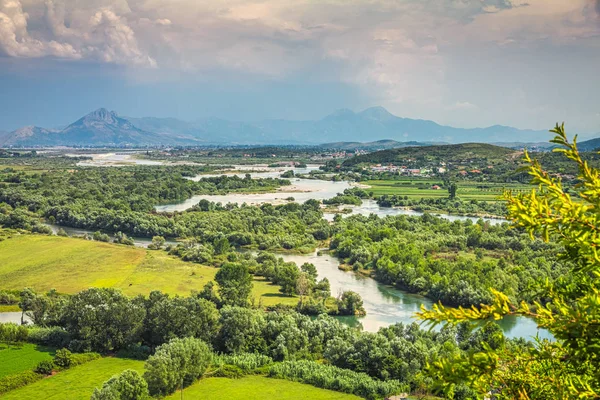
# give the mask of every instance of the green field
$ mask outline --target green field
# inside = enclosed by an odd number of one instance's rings
[[[124,359],[110,357],[96,360],[87,363],[64,371],[21,388],[5,393],[2,397],[3,400],[63,400],[67,399],[72,400],[88,400],[93,392],[94,388],[99,387],[107,380],[114,375],[119,373],[126,369],[132,369],[142,372],[143,368],[143,361]]]
[[[0,344],[0,378],[28,370],[32,370],[40,361],[53,359],[54,354],[54,349],[32,344],[23,344],[25,345],[7,347],[5,344]]]
[[[185,389],[182,398],[190,400],[213,400],[230,399],[261,400],[265,399],[274,400],[295,400],[299,399],[316,400],[342,400],[361,399],[356,396],[318,388],[309,385],[259,376],[249,376],[239,379],[217,378],[209,378],[201,380],[200,382]],[[165,399],[176,400],[181,398],[179,391]]]
[[[47,291],[53,288],[62,293],[74,293],[92,287],[111,287],[120,289],[127,295],[147,294],[154,290],[159,290],[170,294],[189,295],[191,290],[200,290],[209,281],[213,280],[218,269],[184,261],[163,251],[155,251],[121,245],[54,236],[28,235],[15,235],[0,242],[0,289],[19,289],[30,287],[40,291]],[[297,299],[282,295],[278,292],[279,287],[257,279],[253,295],[266,306],[280,303],[295,304]]]
[[[370,187],[365,189],[368,192],[373,192],[374,196],[389,195],[408,196],[408,198],[417,200],[423,198],[448,198],[448,191],[444,188],[436,190],[430,188],[434,185],[442,185],[442,180],[418,178],[405,178],[397,180],[374,180],[364,181],[360,183]],[[457,196],[463,200],[494,201],[499,201],[502,194],[505,188],[520,192],[531,190],[531,186],[527,185],[511,184],[504,184],[485,182],[464,181],[457,183],[458,187]]]

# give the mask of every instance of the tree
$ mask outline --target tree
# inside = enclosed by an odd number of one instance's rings
[[[457,193],[458,187],[456,183],[452,182],[453,183],[450,183],[448,187],[449,197],[451,199],[455,199]]]
[[[147,247],[150,249],[158,250],[162,248],[164,246],[165,242],[165,241],[164,237],[160,236],[153,236],[151,244]]]
[[[296,293],[296,287],[298,278],[300,274],[300,270],[295,263],[284,263],[277,266],[275,269],[273,280],[274,283],[281,286],[280,291],[285,294],[290,295],[290,296]]]
[[[208,281],[204,286],[202,290],[198,293],[198,297],[209,301],[213,303],[218,306],[220,304],[220,300],[218,296],[216,291],[214,282],[212,281]]]
[[[149,357],[144,366],[145,371],[144,378],[148,384],[148,388],[151,395],[156,396],[165,396],[174,392],[179,388],[187,387],[198,379],[202,377],[212,360],[213,355],[208,345],[199,339],[191,338],[185,338],[181,339],[174,339],[169,342],[158,347],[154,355]]]
[[[318,272],[314,264],[310,263],[304,263],[301,267],[301,271],[307,274],[310,279],[314,282],[316,283],[316,279],[318,276]]]
[[[171,339],[179,337],[192,337],[199,338],[210,344],[218,332],[219,313],[214,303],[204,299],[195,297],[181,297],[177,296],[170,298],[168,294],[164,294],[153,290],[145,302],[146,306],[145,331],[143,335],[146,343],[153,347],[167,342]]]
[[[329,280],[327,278],[323,278],[315,285],[314,290],[314,294],[317,298],[322,300],[324,303],[331,295],[331,289]]]
[[[339,314],[344,315],[365,315],[365,311],[363,307],[363,301],[361,297],[358,293],[351,291],[345,291],[337,300]]]
[[[459,384],[468,383],[482,395],[492,389],[496,399],[540,399],[597,398],[600,394],[600,260],[598,249],[600,242],[600,171],[591,167],[579,154],[575,138],[571,144],[567,138],[563,124],[552,130],[556,135],[552,142],[561,147],[555,150],[576,164],[579,184],[567,193],[560,179],[552,176],[525,152],[525,160],[528,164],[527,170],[537,188],[526,194],[513,195],[509,190],[505,193],[510,217],[515,227],[526,230],[531,236],[559,243],[565,248],[560,261],[570,267],[569,272],[554,282],[541,283],[540,288],[549,300],[545,303],[534,302],[533,307],[526,303],[514,304],[504,293],[493,291],[494,298],[492,304],[472,309],[449,309],[437,304],[431,311],[424,310],[418,315],[431,323],[473,321],[493,318],[497,320],[508,314],[535,317],[539,327],[548,329],[554,336],[555,342],[537,341],[534,349],[495,349],[491,346],[457,357],[439,359],[430,364],[429,371],[440,389],[451,395]]]
[[[227,253],[230,249],[230,244],[227,238],[226,237],[222,237],[220,238],[215,240],[213,247],[214,247],[215,254],[219,255]]]
[[[224,305],[241,306],[243,307],[248,305],[248,300],[253,287],[252,278],[247,266],[239,263],[224,263],[215,276],[215,279],[219,286],[219,292],[221,300]]]
[[[265,340],[263,335],[266,324],[264,312],[260,310],[254,310],[246,308],[225,306],[220,312],[221,314],[220,324],[221,328],[217,342],[222,350],[229,353],[260,353],[265,351],[266,345]]]
[[[64,309],[62,320],[62,325],[81,345],[82,350],[94,350],[102,352],[118,350],[138,341],[142,332],[144,318],[146,313],[143,305],[133,301],[119,291],[111,288],[92,288],[78,293],[70,298]]]
[[[137,371],[128,369],[119,374],[112,377],[102,385],[101,389],[95,388],[90,400],[145,400],[150,398],[149,396],[148,385],[141,375]]]
[[[300,296],[300,303],[302,303],[305,296],[309,295],[312,287],[313,286],[311,280],[308,275],[307,273],[302,272],[299,276],[296,283],[296,291]]]

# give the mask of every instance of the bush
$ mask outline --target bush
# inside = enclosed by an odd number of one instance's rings
[[[42,360],[44,361],[39,362],[35,368],[34,371],[39,374],[46,375],[50,375],[52,372],[54,367],[54,363],[52,361],[46,360]]]
[[[188,386],[201,377],[209,366],[212,360],[212,353],[208,345],[199,339],[191,338],[185,338],[183,339],[174,339],[169,342],[158,347],[155,353],[146,361],[144,377],[147,382],[150,393],[154,396],[165,396],[174,392],[182,385]]]
[[[262,354],[250,353],[239,353],[241,354],[229,355],[222,355],[217,357],[215,363],[227,364],[230,365],[235,366],[246,372],[253,371],[263,366],[272,364],[273,360],[268,356]]]
[[[71,354],[71,367],[83,364],[97,359],[101,358],[101,355],[97,353],[92,352],[89,352],[85,353],[81,353]]]
[[[61,327],[51,327],[47,328],[34,326],[29,328],[28,342],[36,344],[43,345],[58,348],[63,348],[69,345],[71,338],[69,334]]]
[[[43,378],[43,375],[36,373],[33,371],[25,371],[18,374],[10,375],[0,378],[0,394],[19,388],[34,382]]]
[[[62,348],[64,349],[57,350],[55,354],[55,356],[53,360],[54,364],[59,367],[65,369],[70,367],[72,363],[73,359],[73,354],[68,349]]]
[[[0,304],[5,305],[13,305],[18,304],[19,300],[19,297],[15,294],[11,293],[7,291],[0,291]]]
[[[96,388],[91,396],[91,400],[140,400],[149,399],[148,386],[146,382],[138,372],[134,370],[126,370],[121,373],[112,377],[102,385],[100,389]]]
[[[305,383],[318,387],[331,390],[353,394],[370,399],[379,399],[402,392],[409,392],[408,385],[402,384],[396,380],[380,381],[372,378],[366,374],[340,368],[333,366],[320,364],[310,361],[287,361],[274,364],[269,370],[269,376],[271,377]]]

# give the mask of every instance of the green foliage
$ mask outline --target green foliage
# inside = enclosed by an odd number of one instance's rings
[[[192,297],[182,297],[176,296],[172,298],[167,295],[154,290],[145,301],[146,314],[143,337],[146,344],[154,347],[178,337],[193,337],[201,339],[208,343],[212,341],[219,331],[219,314],[214,303],[204,299]]]
[[[49,346],[57,348],[64,348],[71,342],[71,335],[63,328],[58,326],[48,327],[42,327],[34,326],[28,328],[29,331],[27,340],[32,343]]]
[[[419,293],[446,305],[457,306],[466,306],[490,303],[492,298],[489,289],[495,287],[503,291],[513,299],[531,302],[542,298],[542,293],[532,289],[540,280],[547,279],[553,281],[568,273],[568,268],[558,263],[556,255],[560,250],[559,245],[538,240],[532,242],[527,233],[517,229],[511,229],[508,224],[491,225],[482,221],[475,223],[468,221],[451,221],[426,214],[419,217],[397,216],[383,218],[359,216],[350,216],[335,223],[330,248],[345,262],[356,268],[362,268],[372,271],[375,279],[413,293]],[[474,253],[479,248],[483,253],[483,257],[477,258]]]
[[[103,352],[120,349],[138,341],[143,328],[143,324],[146,312],[143,305],[131,300],[120,292],[114,289],[92,288],[81,292],[71,297],[66,305],[62,314],[62,324],[73,339],[72,345],[78,350],[95,350]]]
[[[54,369],[54,365],[53,361],[47,360],[43,360],[38,363],[34,370],[36,373],[44,375],[50,375]]]
[[[91,400],[144,400],[149,399],[148,384],[137,371],[129,369],[119,374],[112,377],[102,385],[100,389],[96,388],[91,396]]]
[[[67,349],[59,349],[61,350],[57,350],[55,356],[53,360],[53,363],[57,366],[64,369],[69,368],[72,364],[73,360],[73,356],[71,352]]]
[[[218,356],[215,360],[215,364],[225,364],[234,366],[240,369],[245,372],[250,372],[262,367],[273,363],[273,360],[269,357],[263,354],[253,353],[238,353],[240,354],[222,355]]]
[[[355,394],[368,399],[382,399],[385,397],[407,391],[407,387],[396,380],[381,381],[374,379],[363,373],[359,373],[332,366],[320,364],[310,361],[288,361],[274,364],[269,370],[269,376],[271,377],[290,380],[298,382],[307,383],[318,387],[348,393]]]
[[[222,351],[229,353],[259,353],[264,352],[266,345],[263,335],[263,331],[266,325],[265,314],[261,311],[248,309],[246,308],[226,306],[221,310],[220,327],[218,342]]]
[[[219,292],[221,300],[224,305],[237,306],[247,306],[249,297],[253,287],[252,278],[246,265],[239,263],[224,263],[215,276],[215,279],[219,286]]]
[[[571,144],[568,140],[563,126],[557,125],[553,131],[557,136],[551,141],[561,147],[556,150],[577,166],[579,183],[574,192],[565,190],[560,179],[551,175],[543,169],[541,163],[525,153],[525,160],[528,164],[527,171],[533,178],[532,183],[538,187],[529,193],[516,196],[506,192],[510,216],[515,225],[528,231],[532,238],[538,236],[544,240],[560,243],[564,248],[559,261],[570,269],[570,274],[552,282],[539,284],[548,299],[544,302],[535,302],[533,308],[524,302],[517,304],[500,291],[493,291],[494,298],[490,305],[468,309],[448,309],[438,304],[432,311],[423,310],[420,317],[433,323],[466,321],[492,318],[498,319],[508,314],[517,314],[534,317],[540,327],[548,329],[556,338],[556,342],[538,342],[535,348],[528,350],[495,349],[491,346],[452,358],[440,358],[430,364],[430,373],[444,392],[451,394],[458,383],[467,382],[482,394],[493,388],[497,399],[513,399],[596,398],[600,396],[600,260],[598,249],[600,242],[600,171],[591,167],[579,154],[575,139]]]
[[[340,315],[365,315],[366,313],[363,307],[363,301],[361,297],[358,293],[351,291],[344,291],[341,295],[337,300],[338,311]]]
[[[204,373],[212,360],[212,353],[208,345],[199,339],[189,338],[182,339],[174,339],[169,342],[158,347],[156,352],[145,362],[145,369],[144,378],[148,384],[150,394],[163,396],[175,392],[178,388],[182,388],[188,386],[203,376]]]
[[[17,345],[26,341],[28,336],[28,331],[25,326],[19,325],[12,323],[5,323],[0,325],[0,343],[6,343],[9,347],[12,345]]]
[[[32,383],[41,379],[45,376],[30,370],[19,373],[7,376],[0,378],[0,394],[19,388]]]

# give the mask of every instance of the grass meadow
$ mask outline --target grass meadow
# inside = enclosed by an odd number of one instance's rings
[[[261,376],[247,376],[239,379],[219,378],[207,378],[183,390],[183,398],[189,400],[213,400],[230,399],[261,400],[265,399],[274,400],[295,400],[299,399],[314,400],[357,400],[361,397],[323,389],[300,383],[268,378]],[[166,400],[178,400],[182,395],[178,392],[166,398]]]
[[[4,343],[0,345],[0,378],[10,375],[33,369],[40,361],[51,360],[54,356],[54,349],[29,343],[16,346],[13,345],[9,347]]]
[[[126,369],[134,369],[141,373],[143,369],[144,362],[135,360],[108,357],[89,362],[58,373],[23,387],[8,392],[2,395],[2,400],[63,400],[67,399],[72,400],[89,400],[95,387],[100,387],[104,381]]]
[[[0,289],[21,289],[27,286],[39,291],[54,289],[62,293],[74,293],[92,287],[108,287],[121,289],[127,295],[149,294],[152,290],[159,290],[170,294],[189,295],[192,290],[201,290],[206,283],[214,279],[216,268],[183,261],[176,257],[168,255],[166,252],[73,238],[37,235],[15,235],[0,242]],[[298,301],[296,297],[289,297],[279,293],[279,287],[257,278],[255,282],[253,296],[265,306],[281,303],[294,304]]]

